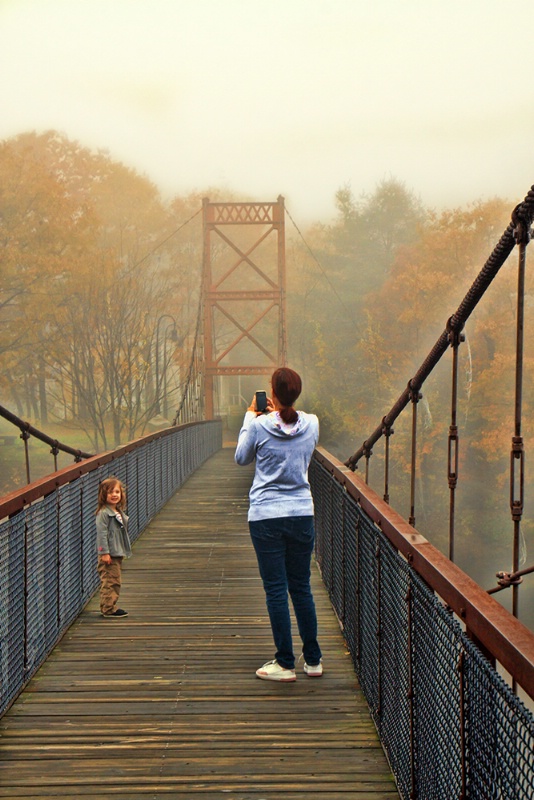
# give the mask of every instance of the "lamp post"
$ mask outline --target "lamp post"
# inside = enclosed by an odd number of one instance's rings
[[[170,339],[175,342],[180,341],[175,323],[168,336],[167,335],[168,330],[167,328],[164,336],[163,357],[163,415],[165,419],[168,419],[168,405],[167,382],[167,362],[166,343],[168,339]]]
[[[173,316],[168,314],[163,314],[158,319],[156,325],[155,371],[155,413],[160,415],[161,411],[160,398],[161,394],[159,360],[159,346],[160,324],[165,319],[172,321],[172,329],[169,337],[167,336],[170,325],[165,328],[164,334],[163,361],[163,382],[164,404],[164,413],[166,417],[168,411],[167,398],[167,361],[166,344],[167,338],[171,338],[174,341],[178,341],[177,324]]]

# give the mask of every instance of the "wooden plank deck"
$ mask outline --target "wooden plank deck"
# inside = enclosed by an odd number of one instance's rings
[[[186,482],[135,544],[133,557],[125,565],[121,604],[131,615],[120,622],[101,619],[95,596],[0,724],[0,798],[97,798],[101,800],[157,800],[165,798],[216,800],[392,800],[399,797],[326,593],[315,569],[313,578],[325,672],[321,679],[309,679],[299,670],[297,682],[289,684],[259,681],[254,670],[272,657],[273,647],[263,593],[246,521],[247,497],[252,471],[234,466],[232,448],[224,448]]]

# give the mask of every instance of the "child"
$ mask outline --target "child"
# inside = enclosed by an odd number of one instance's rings
[[[100,608],[102,616],[109,619],[120,619],[128,616],[128,612],[117,607],[121,584],[121,567],[123,558],[131,556],[131,549],[127,529],[128,518],[123,509],[126,503],[126,495],[124,486],[118,478],[111,476],[101,482],[98,494],[98,503],[96,516],[98,564],[97,569],[101,580],[100,599]]]

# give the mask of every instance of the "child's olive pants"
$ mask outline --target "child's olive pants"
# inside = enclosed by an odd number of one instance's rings
[[[99,555],[97,569],[101,580],[100,599],[100,607],[101,613],[105,615],[114,613],[117,608],[117,602],[119,597],[121,585],[121,571],[122,557],[112,557],[111,565],[103,562]]]

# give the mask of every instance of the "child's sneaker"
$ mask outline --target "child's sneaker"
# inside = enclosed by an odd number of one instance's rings
[[[316,665],[308,665],[305,661],[303,669],[305,673],[310,677],[321,677],[323,674],[323,667],[321,661]]]
[[[115,612],[107,614],[102,614],[102,618],[103,617],[107,619],[120,619],[128,616],[128,612],[124,610],[120,609],[116,609]]]
[[[286,682],[291,682],[296,680],[296,674],[294,669],[287,669],[278,664],[278,663],[275,659],[264,664],[261,668],[256,671],[256,674],[259,679]]]

